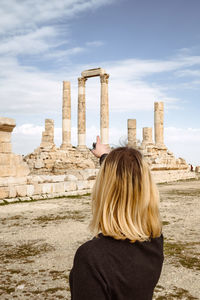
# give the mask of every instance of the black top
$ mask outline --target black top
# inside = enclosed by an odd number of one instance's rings
[[[163,262],[163,237],[162,235],[158,238],[151,239],[151,241],[139,242],[132,243],[128,240],[117,240],[111,237],[107,237],[100,233],[96,239],[96,237],[80,246],[75,255],[73,267],[70,273],[70,285],[72,300],[144,300],[148,300],[152,299],[154,289],[159,279]]]

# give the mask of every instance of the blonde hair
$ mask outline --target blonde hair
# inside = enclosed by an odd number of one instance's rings
[[[159,212],[159,194],[156,186],[152,178],[148,165],[144,160],[140,152],[135,149],[127,147],[119,147],[110,152],[105,159],[99,171],[92,193],[92,204],[93,216],[90,225],[91,230],[97,235],[100,231],[106,236],[111,236],[116,239],[128,239],[132,242],[139,241],[144,241],[148,240],[152,237],[159,237],[161,233],[161,224]]]

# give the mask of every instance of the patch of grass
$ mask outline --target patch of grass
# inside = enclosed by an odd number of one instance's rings
[[[30,202],[34,202],[42,200],[45,200],[43,199],[38,199],[36,200],[32,199],[28,200],[24,200],[16,199],[18,200],[11,202],[6,201],[8,200],[4,200],[3,199],[4,203],[0,203],[0,206],[9,205],[14,204],[18,204]]]
[[[162,224],[165,225],[169,225],[171,223],[167,221],[163,221]]]
[[[166,194],[170,195],[179,196],[188,196],[192,197],[196,196],[200,196],[200,189],[189,189],[187,190],[171,190],[166,192]]]
[[[56,287],[54,288],[49,288],[45,290],[38,290],[32,291],[33,294],[37,294],[46,295],[50,293],[50,294],[54,294],[58,292],[59,291],[63,291],[67,289],[63,287]],[[57,298],[57,295],[56,296]]]
[[[72,196],[68,195],[70,196],[65,196],[65,198],[71,198],[76,199],[74,198],[81,199],[83,197],[84,197],[88,196],[86,197],[91,196],[91,193],[85,193],[87,194],[79,195],[70,195]]]
[[[68,276],[66,274],[66,270],[63,271],[51,270],[49,273],[53,280],[64,279],[68,279]]]
[[[85,218],[85,215],[80,211],[76,210],[74,211],[70,211],[64,214],[58,215],[51,214],[46,216],[41,216],[33,220],[41,224],[45,223],[46,225],[49,222],[55,221],[59,221],[67,219],[68,220],[74,220],[82,222]]]
[[[85,193],[87,194],[79,195],[73,195],[52,197],[53,198],[46,198],[34,199],[30,197],[30,200],[21,200],[20,198],[16,198],[16,201],[10,202],[6,201],[8,200],[3,199],[3,202],[0,203],[0,206],[15,204],[25,203],[30,202],[35,202],[44,200],[61,199],[65,198],[80,199],[83,197],[89,196],[92,194],[90,193]]]
[[[175,287],[173,287],[173,291],[168,293],[168,292],[163,295],[157,296],[156,295],[155,300],[171,300],[178,299],[183,300],[181,299],[193,300],[197,300],[199,299],[195,297],[190,294],[189,291],[186,290],[181,288]]]
[[[189,269],[193,269],[200,270],[200,259],[193,254],[190,250],[193,250],[192,246],[199,245],[200,243],[200,242],[184,243],[178,243],[166,241],[164,244],[164,252],[166,256],[175,258],[175,261],[174,263],[176,266],[178,262],[180,264],[184,267]]]
[[[44,243],[38,244],[38,240],[32,240],[27,242],[16,245],[4,244],[6,245],[1,246],[0,253],[1,259],[5,262],[12,260],[17,260],[26,259],[26,262],[32,262],[32,260],[27,260],[27,258],[31,257],[45,253],[54,249],[54,247],[53,247],[47,243]]]
[[[10,294],[14,292],[15,290],[15,288],[8,287],[2,286],[0,288],[0,295],[4,293]]]

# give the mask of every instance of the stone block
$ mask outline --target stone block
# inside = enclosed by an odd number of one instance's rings
[[[15,203],[20,200],[17,199],[19,198],[12,197],[14,198],[10,198],[4,199],[9,203]]]
[[[102,68],[94,68],[96,69],[92,69],[86,70],[81,73],[82,77],[88,78],[90,77],[99,76],[104,74],[107,72]]]
[[[92,189],[95,183],[95,180],[88,180],[88,183],[87,188],[88,188]]]
[[[16,126],[16,124],[15,120],[11,118],[1,117],[0,118],[0,131],[12,132],[14,127]]]
[[[7,165],[7,166],[12,164],[14,156],[13,153],[0,153],[0,165]]]
[[[0,143],[3,142],[10,143],[11,141],[11,132],[0,131]]]
[[[14,166],[8,165],[10,166],[0,165],[0,175],[1,177],[5,177],[16,176],[16,167]]]
[[[16,190],[17,196],[22,197],[26,196],[27,194],[27,185],[18,185],[17,187],[16,185]]]
[[[11,177],[7,178],[8,185],[26,185],[27,183],[27,177],[23,176],[25,177]]]
[[[0,187],[0,199],[3,199],[9,197],[9,188],[7,187]]]
[[[17,195],[17,193],[15,185],[10,185],[9,188],[9,198],[15,198]]]
[[[31,197],[34,193],[34,185],[27,185],[27,196]]]
[[[79,190],[87,189],[88,187],[88,181],[84,180],[85,181],[77,181],[76,183],[78,191]]]
[[[76,181],[79,179],[74,175],[69,175],[71,174],[67,175],[66,175],[64,180],[67,181]]]
[[[90,180],[90,178],[93,179],[95,179],[98,173],[99,169],[86,169],[84,170],[80,170],[80,174],[82,175],[83,180]]]
[[[24,163],[20,163],[22,164],[16,166],[15,169],[16,167],[16,176],[18,177],[22,177],[27,176],[30,172],[30,170],[27,164],[23,162]]]
[[[34,167],[37,169],[43,168],[44,167],[44,163],[42,159],[37,159],[35,162]]]
[[[11,153],[12,151],[12,147],[11,143],[7,142],[1,142],[0,145],[0,153]]]
[[[36,175],[30,175],[28,176],[27,177],[27,184],[35,184],[40,182],[40,176]]]
[[[196,166],[195,168],[195,172],[198,173],[200,173],[200,166]]]
[[[64,182],[64,190],[65,192],[72,191],[76,190],[76,183],[73,181],[67,181],[69,182]]]
[[[8,177],[0,177],[0,187],[3,187],[8,186]]]
[[[41,183],[42,193],[43,194],[48,194],[53,192],[53,184],[51,183],[43,183],[42,185]]]
[[[51,176],[51,182],[64,182],[65,178],[65,175],[55,175]]]
[[[34,195],[38,195],[42,194],[42,188],[43,184],[34,183],[33,186],[34,184]]]
[[[53,186],[53,192],[58,193],[63,193],[64,191],[64,182],[56,182],[58,183],[54,183]]]

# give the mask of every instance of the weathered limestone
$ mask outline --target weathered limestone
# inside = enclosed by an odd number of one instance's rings
[[[154,122],[155,140],[155,144],[161,146],[163,145],[164,147],[164,129],[163,125],[164,121],[164,103],[162,102],[155,102],[154,105]]]
[[[45,130],[46,131],[42,132],[42,140],[40,146],[42,148],[46,148],[46,147],[48,148],[55,147],[54,140],[54,120],[50,119],[45,119]]]
[[[66,150],[62,150],[55,147],[50,149],[42,148],[39,147],[32,153],[25,156],[24,159],[27,163],[29,167],[32,174],[65,174],[69,171],[67,170],[82,169],[89,169],[87,168],[94,169],[99,164],[97,159],[95,160],[93,155],[89,149],[85,147],[85,151],[82,151],[82,147],[79,151],[79,148],[70,147]]]
[[[12,153],[11,138],[11,134],[16,124],[14,119],[12,119],[1,117],[0,120],[0,176],[5,178],[8,177],[15,177],[26,176],[30,172],[28,167],[23,161],[21,156],[16,154]],[[2,191],[4,190],[1,187],[1,193],[6,193]]]
[[[104,69],[100,68],[94,68],[96,69],[91,69],[83,71],[81,74],[82,77],[88,78],[98,76],[100,76],[106,73],[106,71]]]
[[[71,91],[70,82],[68,81],[63,81],[63,94],[62,113],[62,142],[61,149],[66,149],[69,147],[71,147]]]
[[[109,75],[107,74],[102,74],[104,75],[100,75],[101,85],[101,94],[100,113],[100,130],[101,142],[108,145],[109,143],[109,113],[108,94],[108,81]]]
[[[86,129],[85,120],[85,82],[88,78],[98,76],[100,76],[101,84],[101,93],[100,116],[100,130],[101,142],[108,145],[109,143],[109,115],[108,92],[108,80],[109,76],[104,69],[100,68],[98,68],[94,69],[86,70],[81,73],[82,77],[78,79],[79,86],[78,91],[78,147],[80,148],[84,148],[85,146]]]
[[[152,128],[146,127],[143,128],[143,140],[141,144],[136,138],[136,119],[128,119],[128,146],[135,147],[141,151],[145,159],[149,165],[152,171],[174,171],[174,178],[178,179],[184,177],[181,172],[179,173],[175,173],[178,171],[188,172],[189,167],[184,159],[180,158],[176,159],[172,152],[167,149],[163,142],[164,138],[163,137],[163,121],[164,107],[163,102],[156,102],[154,108],[155,106],[155,137],[156,141],[153,144],[152,137]],[[189,176],[194,176],[189,172],[186,177]],[[170,174],[169,172],[164,174]],[[167,178],[166,176],[163,178]]]
[[[143,130],[143,139],[142,144],[143,146],[151,144],[153,144],[152,137],[152,128],[148,127],[144,127]]]
[[[198,173],[200,173],[200,166],[196,166],[195,168],[195,172]]]
[[[14,119],[1,117],[0,120],[0,153],[10,153],[12,152],[11,139],[11,134],[13,130],[16,125],[15,121]]]
[[[127,126],[128,124],[128,146],[131,147],[135,147],[137,146],[136,131],[136,119],[128,119]]]
[[[86,146],[86,115],[85,96],[85,83],[87,79],[83,77],[79,77],[81,78],[78,78],[78,147],[81,148],[85,148]]]

